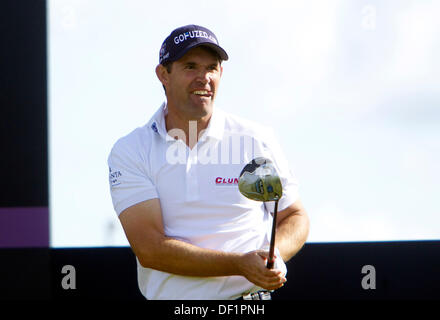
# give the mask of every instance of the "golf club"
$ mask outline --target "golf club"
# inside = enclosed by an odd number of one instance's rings
[[[269,257],[267,265],[267,268],[272,269],[274,264],[275,234],[276,232],[276,223],[278,206],[278,202],[282,195],[282,185],[278,174],[271,160],[263,157],[259,157],[254,159],[245,166],[240,174],[238,187],[242,195],[252,200],[265,202],[270,201],[275,201],[269,253]]]

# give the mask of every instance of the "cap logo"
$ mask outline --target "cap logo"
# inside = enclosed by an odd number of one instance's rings
[[[193,31],[188,31],[184,33],[180,34],[175,37],[174,38],[174,42],[176,45],[182,42],[183,42],[189,38],[205,38],[210,40],[217,44],[218,44],[217,40],[211,35],[204,31],[199,30],[195,30]]]
[[[205,27],[194,25],[187,25],[173,30],[169,36],[163,41],[159,54],[159,63],[163,65],[165,61],[175,61],[179,59],[191,49],[198,46],[207,45],[216,52],[223,62],[224,61],[228,60],[228,56],[224,49],[219,46],[218,41],[214,33]]]

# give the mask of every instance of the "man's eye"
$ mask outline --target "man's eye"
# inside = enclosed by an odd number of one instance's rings
[[[186,65],[185,69],[194,69],[194,66],[192,65]]]

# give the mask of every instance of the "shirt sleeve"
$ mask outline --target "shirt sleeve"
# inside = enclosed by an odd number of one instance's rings
[[[119,140],[113,148],[108,158],[110,191],[114,208],[118,216],[124,210],[140,202],[156,198],[158,198],[158,194],[155,186],[151,178],[147,174],[145,166],[139,153],[125,145]]]

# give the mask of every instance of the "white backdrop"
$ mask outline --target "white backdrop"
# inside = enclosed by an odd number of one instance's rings
[[[114,142],[137,127],[145,124],[164,99],[163,90],[154,72],[161,43],[174,28],[188,24],[198,24],[212,29],[231,58],[225,64],[217,105],[225,110],[273,127],[301,184],[301,196],[311,218],[310,242],[440,239],[440,207],[438,199],[440,175],[440,67],[438,60],[440,50],[439,1],[341,1],[203,1],[87,0],[49,0],[48,5],[50,201],[51,247],[128,245],[111,203],[108,182],[107,156]]]

